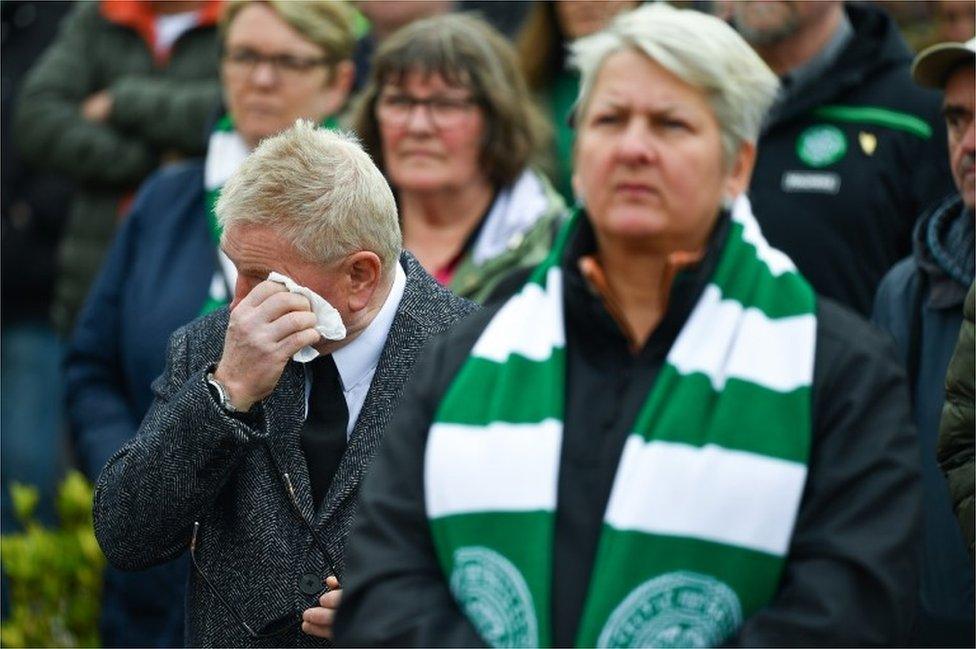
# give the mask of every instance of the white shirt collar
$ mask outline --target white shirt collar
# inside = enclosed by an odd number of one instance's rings
[[[380,357],[405,289],[406,276],[399,262],[396,262],[393,284],[387,297],[378,314],[360,335],[350,343],[337,350],[332,354],[341,378],[344,392],[348,392],[364,380],[370,380]]]

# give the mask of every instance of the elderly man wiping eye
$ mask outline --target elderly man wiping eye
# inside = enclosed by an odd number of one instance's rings
[[[110,561],[121,568],[136,568],[161,562],[188,550],[194,567],[188,593],[188,644],[228,646],[305,645],[311,635],[329,639],[343,579],[344,542],[352,521],[354,496],[364,471],[391,418],[395,402],[426,340],[477,307],[440,287],[408,253],[403,253],[395,203],[385,179],[352,137],[299,121],[294,127],[263,141],[226,183],[215,208],[223,233],[221,248],[237,269],[233,303],[178,330],[171,339],[165,372],[154,385],[155,400],[136,437],[112,457],[97,482],[94,509],[97,538]]]

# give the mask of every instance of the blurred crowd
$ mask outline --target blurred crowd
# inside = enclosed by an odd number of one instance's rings
[[[527,277],[557,251],[579,254],[580,297],[598,295],[625,335],[620,349],[638,352],[662,344],[654,327],[629,317],[628,295],[615,291],[613,263],[621,274],[633,252],[600,223],[602,188],[600,135],[623,126],[622,110],[595,117],[590,99],[626,102],[628,84],[594,90],[583,51],[571,47],[645,4],[636,0],[497,2],[470,0],[103,0],[72,3],[2,0],[2,370],[0,400],[4,534],[16,530],[7,489],[14,480],[40,487],[42,519],[53,521],[53,488],[68,466],[78,466],[93,483],[113,456],[135,436],[155,397],[153,381],[165,371],[171,334],[200,317],[239,303],[254,284],[222,246],[221,193],[258,145],[304,119],[329,131],[353,132],[394,193],[403,248],[441,287],[487,308],[516,298]],[[832,551],[871,574],[885,552],[907,552],[917,564],[917,586],[880,577],[870,588],[890,594],[891,609],[864,613],[864,624],[909,609],[902,636],[862,636],[917,646],[974,645],[972,349],[951,360],[965,319],[971,330],[974,270],[974,76],[976,8],[969,0],[926,2],[740,2],[697,0],[670,4],[717,17],[734,28],[780,83],[731,100],[720,115],[723,182],[743,193],[768,245],[785,253],[817,294],[844,311],[826,334],[817,330],[816,369],[805,387],[823,393],[826,348],[865,349],[860,359],[831,360],[852,402],[876,402],[879,414],[840,404],[812,412],[811,485],[822,461],[852,474],[876,470],[851,458],[874,453],[892,467],[908,457],[920,480],[918,504],[897,481],[858,486],[878,497],[859,506],[870,514],[883,499],[907,518],[879,520],[868,536],[843,542],[881,547],[862,556],[838,543]],[[183,604],[192,561],[186,553],[142,571],[107,570],[100,626],[104,646],[183,646],[188,622]],[[602,377],[565,386],[578,400],[577,421],[593,421],[618,408],[635,416],[639,406],[612,377],[642,371],[642,364],[610,363],[567,352],[576,367],[603,368]],[[689,212],[708,194],[722,216],[707,229],[733,241],[740,202],[691,163],[669,169],[676,197]],[[363,594],[349,610],[349,639],[368,644],[385,638],[360,632],[370,619],[382,630],[386,606],[429,595],[408,588],[379,603]],[[893,398],[853,379],[861,373],[880,383],[907,375],[908,398]],[[350,560],[371,568],[410,543],[396,539]],[[795,539],[830,545],[832,539],[800,510]],[[896,360],[889,375],[873,370],[874,335]],[[756,142],[745,163],[740,143],[751,139],[735,120],[740,111],[756,124]],[[652,127],[663,142],[690,126],[663,118]],[[821,426],[881,442],[821,441]],[[571,344],[600,348],[600,332],[569,330]],[[633,61],[621,78],[667,86]],[[807,495],[827,510],[859,494]],[[554,621],[555,644],[572,643],[577,628]],[[382,529],[380,500],[364,502],[367,523]],[[583,616],[583,601],[554,603],[567,620]],[[417,459],[393,449],[383,459],[390,471]],[[677,266],[716,267],[707,245],[701,255]],[[574,554],[556,545],[555,565],[577,563]],[[683,298],[676,287],[664,309],[680,313]],[[743,645],[769,639],[746,626]],[[593,233],[572,218],[589,210]],[[691,75],[711,96],[727,92]],[[859,624],[853,612],[828,622]],[[312,482],[316,503],[330,488]],[[912,438],[903,455],[890,450]],[[349,408],[350,431],[359,412]]]

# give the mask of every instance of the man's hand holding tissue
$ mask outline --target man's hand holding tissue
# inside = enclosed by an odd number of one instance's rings
[[[288,360],[302,348],[319,342],[321,336],[316,329],[317,319],[307,298],[290,292],[280,282],[264,281],[255,286],[231,311],[221,359],[213,375],[223,385],[233,406],[241,411],[247,411],[254,404],[270,394],[274,389]]]

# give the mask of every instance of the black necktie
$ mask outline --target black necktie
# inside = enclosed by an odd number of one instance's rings
[[[311,388],[308,404],[308,415],[301,434],[301,442],[307,463],[313,499],[317,510],[327,492],[337,470],[347,444],[346,433],[348,418],[348,411],[338,370],[331,355],[326,355],[311,361]]]

